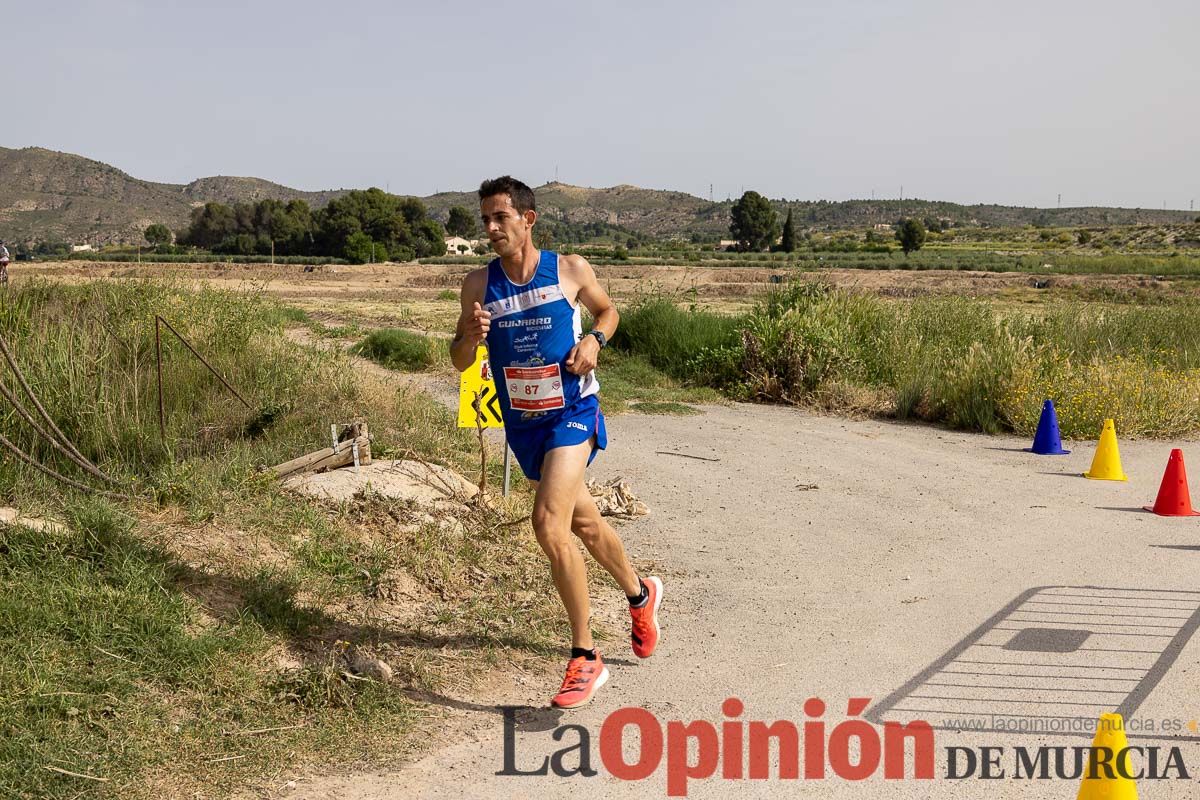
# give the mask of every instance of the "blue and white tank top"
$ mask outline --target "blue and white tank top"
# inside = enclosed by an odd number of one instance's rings
[[[514,284],[504,272],[499,257],[490,263],[483,307],[491,313],[491,325],[487,338],[489,363],[500,399],[505,427],[512,429],[536,425],[556,417],[582,399],[599,392],[599,383],[593,371],[579,377],[566,369],[565,360],[582,335],[580,308],[567,300],[559,282],[559,254],[543,249],[535,274],[527,284]]]

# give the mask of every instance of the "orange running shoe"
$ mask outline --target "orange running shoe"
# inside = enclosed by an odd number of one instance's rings
[[[643,581],[648,593],[648,601],[640,608],[630,608],[632,620],[631,640],[633,652],[640,658],[649,658],[655,650],[660,637],[660,627],[658,621],[658,612],[662,599],[662,580],[654,575]]]
[[[558,694],[552,699],[551,704],[555,707],[566,709],[573,709],[587,704],[596,692],[609,678],[608,671],[597,650],[596,659],[589,660],[582,656],[571,659],[568,663],[565,676]]]

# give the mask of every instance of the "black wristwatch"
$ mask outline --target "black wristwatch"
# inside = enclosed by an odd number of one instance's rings
[[[587,334],[595,337],[599,344],[601,349],[605,348],[607,345],[607,338],[603,332],[598,329],[593,329]]]

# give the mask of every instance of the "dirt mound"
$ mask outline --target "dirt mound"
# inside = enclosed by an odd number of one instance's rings
[[[284,480],[283,485],[287,488],[313,498],[336,502],[345,502],[365,493],[373,493],[384,497],[428,504],[448,500],[466,501],[478,494],[478,488],[454,471],[441,466],[413,460],[378,460],[368,465],[338,469],[316,474],[295,475]]]

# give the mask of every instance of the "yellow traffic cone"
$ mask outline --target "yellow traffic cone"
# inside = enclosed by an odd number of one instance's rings
[[[1092,746],[1094,755],[1098,753],[1098,748],[1106,748],[1111,754],[1108,767],[1097,764],[1095,768],[1096,778],[1092,777],[1092,759],[1090,758],[1076,800],[1137,800],[1138,796],[1135,780],[1126,776],[1134,774],[1127,750],[1128,744],[1121,715],[1112,712],[1101,715]],[[1118,768],[1118,756],[1123,765]]]
[[[1097,448],[1089,471],[1084,473],[1084,477],[1096,480],[1126,481],[1127,478],[1122,469],[1114,421],[1110,419],[1105,419]]]

